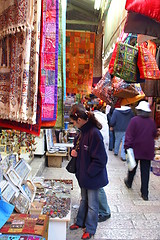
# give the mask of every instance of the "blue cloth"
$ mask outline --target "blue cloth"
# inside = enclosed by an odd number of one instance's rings
[[[84,226],[84,222],[85,223],[86,231],[92,234],[95,234],[98,222],[99,200],[98,202],[98,190],[89,190],[82,188],[81,191],[81,199],[80,206],[78,211],[76,224],[82,227]]]
[[[76,177],[81,188],[90,189],[98,189],[108,184],[108,177],[106,167],[107,162],[108,158],[105,149],[101,132],[89,121],[81,127],[80,132],[81,130],[81,135],[78,154],[76,162]]]
[[[2,226],[6,223],[13,211],[14,210],[14,206],[11,204],[7,202],[2,199],[1,195],[0,194],[0,228],[2,228]]]
[[[114,154],[118,155],[121,142],[122,142],[121,149],[121,157],[124,161],[126,159],[124,146],[125,136],[125,132],[121,132],[117,131],[119,132],[115,132],[115,143],[114,150]]]
[[[132,149],[133,147],[134,154],[136,159],[140,159],[153,160],[154,156],[154,139],[156,136],[156,125],[153,119],[140,116],[134,116],[136,117],[132,118],[126,131],[124,148],[127,149],[131,147]]]
[[[104,217],[111,214],[111,213],[108,203],[106,194],[104,190],[104,188],[100,188],[99,191],[99,195],[98,193],[99,199],[99,215],[103,216]]]
[[[130,109],[132,108],[126,107],[126,111],[124,106],[120,108],[116,108],[113,112],[110,123],[111,126],[114,127],[114,131],[117,131],[122,132],[126,131],[127,128],[130,121],[133,116],[134,118],[134,114],[132,110]]]

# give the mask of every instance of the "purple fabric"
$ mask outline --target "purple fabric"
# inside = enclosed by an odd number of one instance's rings
[[[42,64],[41,73],[41,82],[42,104],[42,121],[55,121],[57,117],[57,104],[58,92],[57,94],[58,88],[58,55],[59,33],[59,1],[57,0],[55,2],[51,0],[45,0],[45,5],[43,13],[44,18],[43,25],[43,36],[42,47],[41,60]]]
[[[140,159],[153,160],[154,156],[154,139],[156,136],[156,125],[153,119],[151,118],[145,118],[140,116],[136,116],[131,119],[127,129],[126,131],[124,147],[125,149],[132,148],[133,148],[134,152],[135,158],[139,160]]]

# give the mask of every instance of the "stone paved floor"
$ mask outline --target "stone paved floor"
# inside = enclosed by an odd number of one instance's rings
[[[140,178],[139,169],[137,169],[137,173],[133,185],[132,189],[127,189],[124,184],[123,180],[127,173],[127,167],[126,162],[122,162],[119,157],[115,157],[111,151],[108,153],[109,159],[107,167],[109,178],[109,184],[105,188],[108,200],[109,205],[111,209],[111,218],[104,222],[98,224],[96,233],[92,239],[97,240],[121,240],[119,239],[127,240],[131,239],[142,240],[142,239],[147,240],[160,240],[160,177],[156,176],[151,171],[150,182],[150,188],[149,201],[145,201],[141,199],[140,192]],[[78,185],[74,175],[69,173],[65,169],[66,161],[63,161],[62,168],[45,168],[42,175],[46,178],[50,178],[73,179],[73,189],[71,192],[72,203],[71,216],[71,220],[68,227],[73,223],[76,217],[77,209],[80,199],[80,193]],[[82,230],[71,231],[67,228],[67,240],[80,240],[83,233]]]

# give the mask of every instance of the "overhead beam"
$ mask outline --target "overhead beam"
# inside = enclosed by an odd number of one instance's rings
[[[93,25],[97,26],[98,24],[98,22],[85,21],[79,20],[66,20],[67,25],[68,24],[72,24],[85,25]]]
[[[90,12],[81,8],[74,5],[70,3],[68,3],[67,7],[67,11],[71,11],[75,10],[80,12],[88,16],[95,18],[95,14],[93,14]]]

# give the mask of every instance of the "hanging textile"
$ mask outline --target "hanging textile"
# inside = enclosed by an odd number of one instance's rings
[[[27,28],[26,32],[22,32],[22,31],[10,36],[9,40],[11,48],[6,54],[5,58],[2,56],[3,63],[7,57],[7,67],[0,69],[0,79],[4,80],[0,86],[0,117],[5,119],[0,119],[0,126],[8,128],[12,128],[18,130],[39,135],[40,131],[41,121],[41,99],[40,88],[38,85],[39,54],[39,42],[38,38],[40,29],[38,27],[40,26],[41,8],[41,0],[34,0],[34,28],[31,33]]]
[[[56,120],[57,112],[57,98],[58,76],[58,50],[59,28],[59,1],[44,0],[43,19],[43,36],[42,41],[41,64],[41,82],[42,104],[42,121],[51,121]]]
[[[94,60],[93,75],[94,79],[96,77],[102,77],[102,45],[103,35],[101,34],[97,34],[95,37],[95,49]]]
[[[66,31],[66,89],[67,93],[75,93],[86,94],[90,92],[91,92],[93,79],[93,75],[94,55],[95,33],[91,32]]]
[[[62,0],[62,5],[61,3],[62,10],[61,14],[62,18],[62,47],[63,63],[63,99],[65,102],[66,98],[66,18],[67,4],[67,0]]]
[[[63,88],[62,71],[62,38],[62,34],[61,36],[62,30],[62,14],[59,7],[59,38],[58,55],[58,82],[57,99],[58,99],[57,104],[57,116],[56,120],[50,121],[42,121],[42,126],[45,127],[62,127],[63,121],[63,111],[62,113],[63,105]]]
[[[12,34],[16,34],[14,33],[21,31],[19,30],[25,31],[27,27],[28,28],[29,28],[33,27],[34,11],[34,0],[22,0],[18,1],[14,0],[1,0],[0,9],[0,37],[7,36],[5,35]]]
[[[36,123],[37,94],[38,84],[38,57],[39,50],[38,31],[38,27],[40,20],[41,5],[41,1],[39,1],[38,8],[36,2],[34,5],[34,27],[31,32],[31,29],[27,29],[24,31],[17,32],[6,37],[1,40],[1,53],[0,57],[1,59],[0,78],[2,81],[0,88],[0,118],[5,119],[13,120],[14,121],[32,124]],[[33,65],[30,67],[31,62]]]

